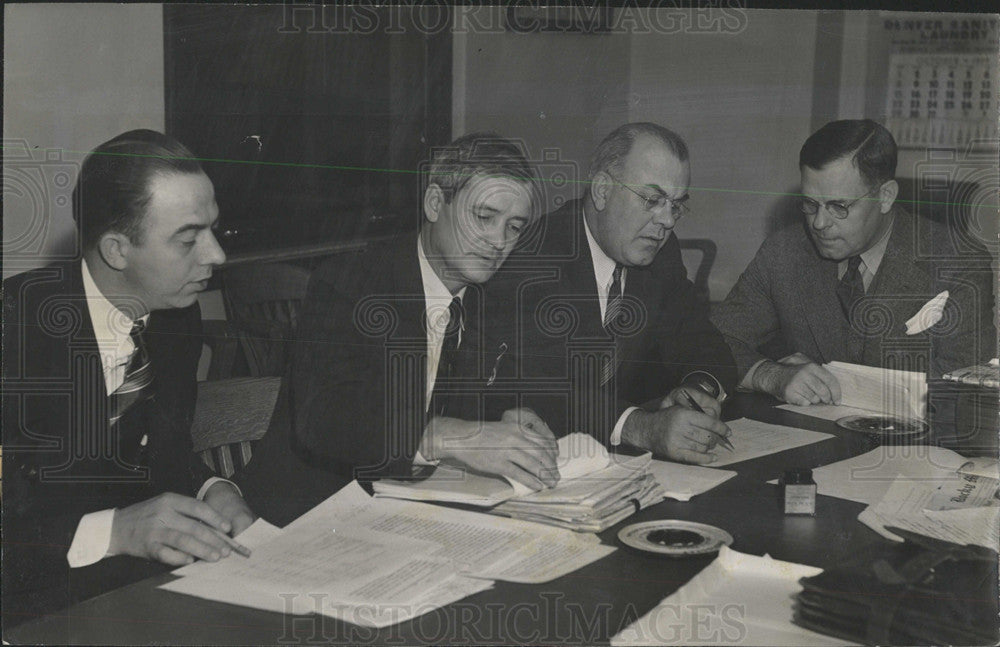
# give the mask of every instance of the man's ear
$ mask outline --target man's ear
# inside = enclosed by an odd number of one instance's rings
[[[609,174],[603,171],[598,171],[590,181],[590,195],[596,209],[600,211],[604,210],[612,183]]]
[[[126,235],[122,233],[114,231],[108,231],[102,235],[98,242],[98,250],[103,260],[112,268],[119,271],[123,270],[127,267],[129,255],[133,247],[132,243]]]
[[[892,207],[899,191],[899,184],[894,180],[889,180],[881,186],[878,194],[880,205],[880,212],[884,214],[888,212]]]
[[[441,187],[435,183],[431,183],[427,188],[424,195],[423,206],[426,219],[433,223],[437,221],[441,211],[446,203],[444,193]]]

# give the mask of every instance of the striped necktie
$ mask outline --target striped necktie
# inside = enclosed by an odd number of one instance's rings
[[[601,386],[607,385],[617,370],[618,362],[618,338],[617,331],[623,305],[622,275],[623,267],[622,263],[617,263],[613,272],[608,294],[603,325],[606,331],[615,341],[615,347],[611,355],[602,358],[602,367],[600,379]]]
[[[136,321],[133,325],[130,334],[134,347],[125,375],[123,383],[111,394],[110,411],[110,422],[114,424],[134,405],[147,399],[152,395],[152,389],[153,375],[148,353],[143,337],[145,325],[144,321]]]
[[[617,263],[612,275],[612,280],[608,294],[603,326],[610,334],[614,335],[614,325],[619,317],[622,306],[623,294],[621,279],[623,270],[623,264]]]

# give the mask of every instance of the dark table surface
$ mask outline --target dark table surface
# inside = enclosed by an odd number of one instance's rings
[[[404,623],[378,630],[361,627],[318,616],[290,616],[208,601],[155,588],[174,577],[166,573],[75,605],[64,612],[30,621],[3,633],[10,643],[157,644],[298,644],[340,642],[354,644],[605,644],[609,638],[645,613],[707,566],[715,556],[676,559],[648,556],[623,547],[607,557],[547,584],[531,585],[497,582],[494,588]],[[835,434],[824,441],[725,467],[738,472],[737,476],[688,502],[663,500],[599,535],[604,543],[618,546],[617,531],[626,524],[657,519],[683,519],[715,525],[732,534],[736,551],[825,568],[835,565],[864,547],[885,540],[856,520],[864,505],[818,495],[815,516],[784,516],[778,487],[765,483],[791,468],[813,468],[869,450],[870,444],[857,434],[841,430],[833,423],[773,408],[775,401],[761,396],[740,394],[726,404],[726,418],[748,417],[764,421]]]

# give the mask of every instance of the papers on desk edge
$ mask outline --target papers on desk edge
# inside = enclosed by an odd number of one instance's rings
[[[741,553],[724,546],[716,559],[698,574],[646,614],[611,638],[611,645],[719,645],[843,645],[843,640],[816,633],[793,624],[793,596],[801,589],[798,579],[818,574],[821,569],[809,566]]]
[[[937,484],[915,484],[904,476],[897,477],[880,501],[867,507],[857,519],[886,538],[903,542],[903,538],[893,533],[889,528],[898,528],[930,537],[963,545],[976,545],[996,550],[1000,549],[1000,501],[995,497],[999,481],[980,476],[955,473],[951,479]]]
[[[946,448],[924,445],[883,445],[863,454],[815,468],[813,474],[819,494],[872,505],[879,503],[896,479],[905,478],[914,486],[927,485],[935,487],[961,476],[971,475],[997,480],[1000,476],[997,459],[987,458],[968,458]]]
[[[804,406],[787,404],[777,407],[793,412],[828,420],[833,420],[852,415],[889,415],[906,419],[914,418],[923,420],[925,416],[928,390],[925,373],[878,368],[834,361],[823,366],[837,378],[841,388],[842,396],[840,405],[814,405]]]
[[[182,577],[159,588],[198,597],[282,613],[318,613],[363,626],[382,627],[401,622],[490,587],[495,579],[533,584],[550,581],[614,552],[615,547],[602,545],[596,537],[550,526],[417,502],[370,498],[355,481],[280,531],[260,520],[240,537],[254,552],[248,559],[234,554],[215,563],[197,562],[173,572]]]

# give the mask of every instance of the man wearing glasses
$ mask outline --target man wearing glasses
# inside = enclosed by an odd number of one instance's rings
[[[689,162],[686,144],[676,133],[654,123],[631,123],[614,130],[596,149],[583,197],[544,217],[540,231],[524,253],[514,254],[491,285],[492,297],[509,300],[510,325],[516,327],[503,340],[512,343],[517,373],[511,391],[519,394],[518,405],[534,409],[558,437],[580,430],[610,445],[627,444],[675,460],[701,464],[715,461],[713,448],[731,433],[718,418],[724,390],[736,384],[732,355],[697,298],[682,263],[674,226],[688,211]],[[696,410],[686,393],[705,411]]]
[[[713,318],[735,355],[743,388],[764,392],[793,404],[840,403],[841,389],[835,377],[821,365],[833,361],[927,371],[932,376],[990,359],[996,352],[990,256],[953,222],[937,223],[909,214],[895,203],[899,187],[895,179],[897,148],[892,136],[884,127],[870,120],[832,121],[808,138],[800,152],[802,222],[769,236]],[[900,353],[910,354],[909,366],[899,364]]]

